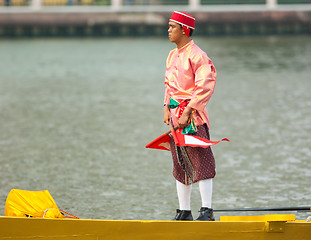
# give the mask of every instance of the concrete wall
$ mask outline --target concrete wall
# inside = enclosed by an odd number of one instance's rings
[[[167,23],[173,9],[157,9],[146,11],[142,9],[133,8],[120,11],[115,11],[109,8],[45,8],[38,11],[27,9],[22,9],[11,11],[0,11],[0,37],[17,37],[26,36],[30,37],[43,36],[49,37],[58,36],[163,36],[167,36]],[[247,35],[270,34],[311,34],[311,9],[288,9],[244,8],[230,8],[186,9],[196,17],[196,26],[195,35]]]

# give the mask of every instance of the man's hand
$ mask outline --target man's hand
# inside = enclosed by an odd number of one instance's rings
[[[183,113],[179,119],[177,123],[177,127],[179,128],[183,128],[188,126],[189,125],[189,121],[190,115],[193,109],[192,108],[187,106],[183,112]]]
[[[171,115],[169,107],[166,105],[165,104],[163,111],[163,118],[164,124],[165,122],[168,126],[170,123],[171,119]]]

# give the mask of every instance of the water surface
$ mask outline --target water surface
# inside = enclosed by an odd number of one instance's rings
[[[167,39],[135,38],[104,39],[71,39],[5,40],[0,41],[0,195],[0,208],[3,216],[6,197],[12,188],[31,190],[49,190],[59,207],[82,218],[119,219],[170,219],[178,205],[175,188],[175,182],[171,174],[172,168],[170,152],[144,149],[145,145],[168,129],[162,122],[163,83],[166,57],[174,46]],[[310,163],[311,105],[310,93],[311,85],[311,38],[307,36],[294,37],[276,37],[194,38],[195,42],[208,54],[215,64],[218,74],[216,90],[208,106],[211,123],[211,138],[215,140],[225,137],[231,139],[232,143],[222,143],[212,148],[216,157],[217,175],[214,181],[213,208],[272,207],[310,205],[311,193],[310,185],[311,175]],[[195,213],[200,207],[200,197],[196,184],[192,194],[192,208]],[[298,217],[305,219],[306,213],[299,213]]]

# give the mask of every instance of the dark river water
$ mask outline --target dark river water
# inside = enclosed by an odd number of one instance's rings
[[[169,51],[176,47],[165,38],[108,38],[104,39],[48,39],[26,40],[0,40],[0,214],[4,215],[6,197],[12,188],[31,190],[48,190],[60,208],[82,218],[115,219],[171,219],[178,205],[170,153],[166,151],[144,149],[146,144],[168,130],[162,121],[165,61]],[[214,181],[213,208],[272,207],[302,206],[311,204],[311,139],[311,36],[282,37],[248,37],[204,38],[194,37],[194,41],[206,52],[215,64],[218,74],[215,92],[207,107],[211,123],[211,140],[217,140],[227,136],[231,141],[212,147],[216,158],[217,174]],[[195,216],[201,205],[198,186],[194,185],[191,204]],[[297,218],[305,218],[307,213],[298,213]]]

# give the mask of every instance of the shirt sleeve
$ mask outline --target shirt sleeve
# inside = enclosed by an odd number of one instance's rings
[[[167,85],[165,80],[165,92],[164,101],[164,105],[169,105],[170,101],[170,97],[168,93],[169,92],[169,88],[168,83]]]
[[[164,85],[165,83],[165,88],[164,101],[164,105],[169,105],[170,101],[170,97],[169,92],[170,92],[169,79],[167,77],[167,70],[169,63],[171,57],[172,51],[171,51],[168,56],[166,61],[166,65],[165,80]]]
[[[191,59],[192,66],[195,77],[195,87],[194,92],[188,106],[189,106],[199,111],[203,111],[214,91],[215,86],[216,82],[216,77],[217,75],[216,70],[212,62],[205,53],[203,54],[198,54]]]

